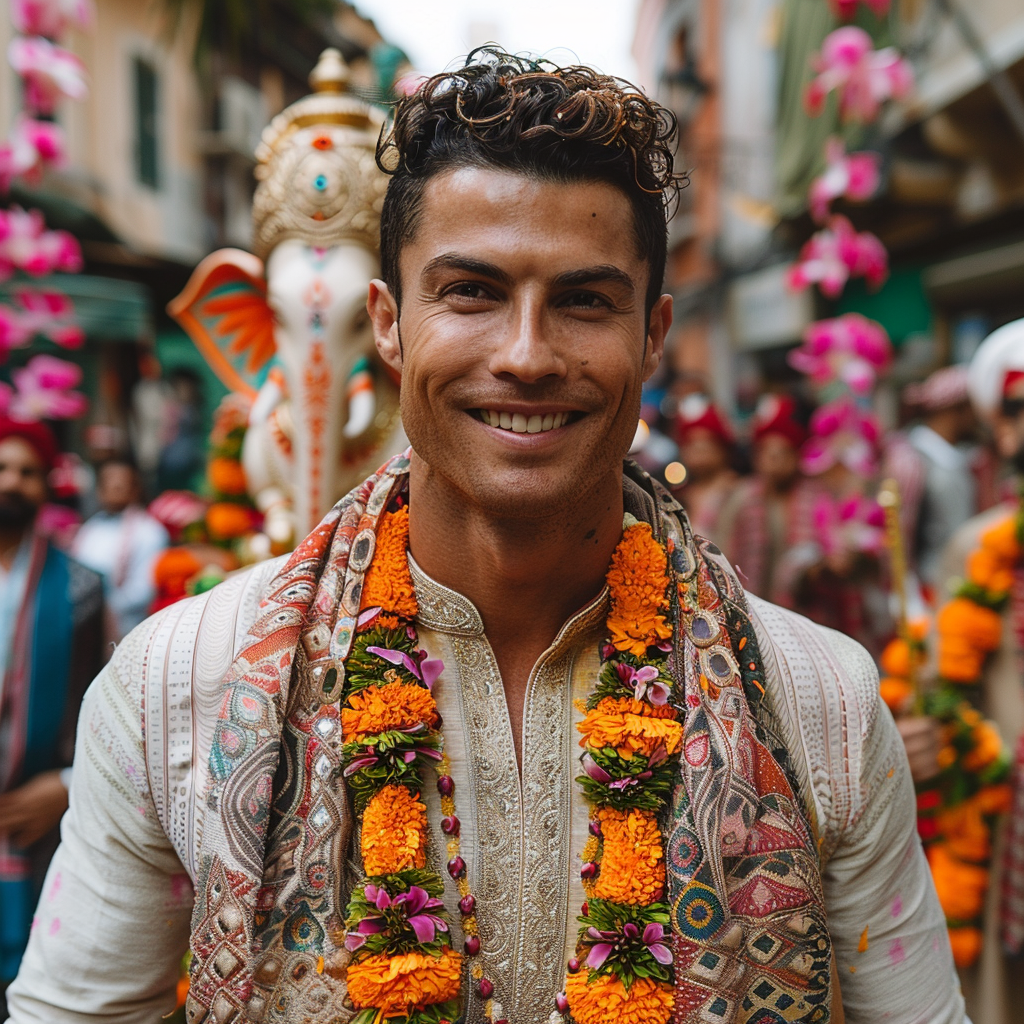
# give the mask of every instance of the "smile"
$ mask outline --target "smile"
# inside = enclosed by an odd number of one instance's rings
[[[526,433],[533,434],[545,432],[564,426],[573,414],[566,412],[527,415],[522,413],[513,413],[482,409],[477,411],[481,420],[487,425],[512,432],[522,434]]]

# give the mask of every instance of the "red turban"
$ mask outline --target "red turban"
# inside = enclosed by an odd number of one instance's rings
[[[14,420],[4,415],[0,415],[0,441],[13,437],[21,438],[32,447],[43,463],[47,473],[54,468],[59,452],[59,448],[55,436],[48,426],[41,422],[25,422]]]
[[[791,397],[769,394],[763,396],[759,401],[753,416],[753,440],[757,442],[769,435],[779,435],[799,449],[807,438],[807,432],[796,416],[796,404]]]
[[[684,443],[688,432],[697,429],[705,429],[714,435],[726,446],[731,447],[735,441],[733,433],[725,419],[713,403],[703,394],[691,394],[684,397],[679,403],[676,421],[676,438],[679,443]]]

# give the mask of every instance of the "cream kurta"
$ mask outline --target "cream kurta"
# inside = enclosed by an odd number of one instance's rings
[[[8,995],[15,1024],[95,1021],[152,1024],[172,1007],[178,962],[187,945],[198,846],[204,825],[209,755],[226,672],[253,622],[261,592],[281,563],[268,563],[153,617],[132,633],[94,684],[83,708],[71,801],[21,973]],[[523,726],[523,779],[520,783],[503,686],[477,611],[465,598],[425,578],[415,567],[421,644],[446,667],[434,690],[444,722],[462,824],[462,850],[478,905],[484,968],[509,1019],[519,1024],[547,1024],[576,935],[578,909],[584,898],[578,871],[589,815],[573,779],[580,773],[574,701],[590,691],[597,668],[606,597],[601,595],[566,624],[531,674]],[[826,906],[848,1022],[961,1024],[963,1009],[940,912],[916,834],[914,793],[901,744],[890,716],[878,700],[875,667],[857,643],[764,602],[750,599],[765,666],[767,689],[819,833]],[[317,978],[283,981],[277,996],[287,1001],[289,985],[316,986]],[[439,820],[438,797],[427,795],[429,820]],[[461,946],[457,913],[452,913],[455,943]],[[455,891],[450,881],[445,901],[454,909]],[[443,857],[435,835],[434,857]]]

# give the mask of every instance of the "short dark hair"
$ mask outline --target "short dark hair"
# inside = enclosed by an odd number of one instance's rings
[[[400,303],[399,259],[402,246],[414,237],[426,184],[434,175],[463,166],[497,168],[555,181],[603,181],[620,189],[631,203],[638,251],[650,267],[646,306],[648,316],[662,290],[667,254],[667,220],[687,176],[673,171],[677,124],[675,115],[627,82],[578,65],[564,67],[509,54],[490,46],[472,51],[464,67],[428,78],[413,94],[399,99],[377,146],[377,164],[391,177],[383,206],[381,225],[382,277]]]
[[[109,456],[102,459],[96,466],[96,473],[97,481],[107,467],[121,467],[127,469],[137,476],[140,472],[138,464],[130,454],[124,453]]]

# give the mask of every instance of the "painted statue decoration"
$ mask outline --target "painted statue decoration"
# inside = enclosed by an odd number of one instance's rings
[[[242,455],[250,495],[264,516],[264,531],[279,551],[310,531],[341,496],[406,443],[399,419],[398,382],[377,355],[365,306],[369,281],[379,275],[379,219],[388,178],[376,167],[374,152],[384,115],[345,91],[349,74],[337,50],[326,50],[309,79],[314,92],[281,112],[264,131],[256,153],[258,185],[254,196],[254,254],[235,249],[221,249],[203,260],[169,310],[191,337],[225,385],[252,400]]]

